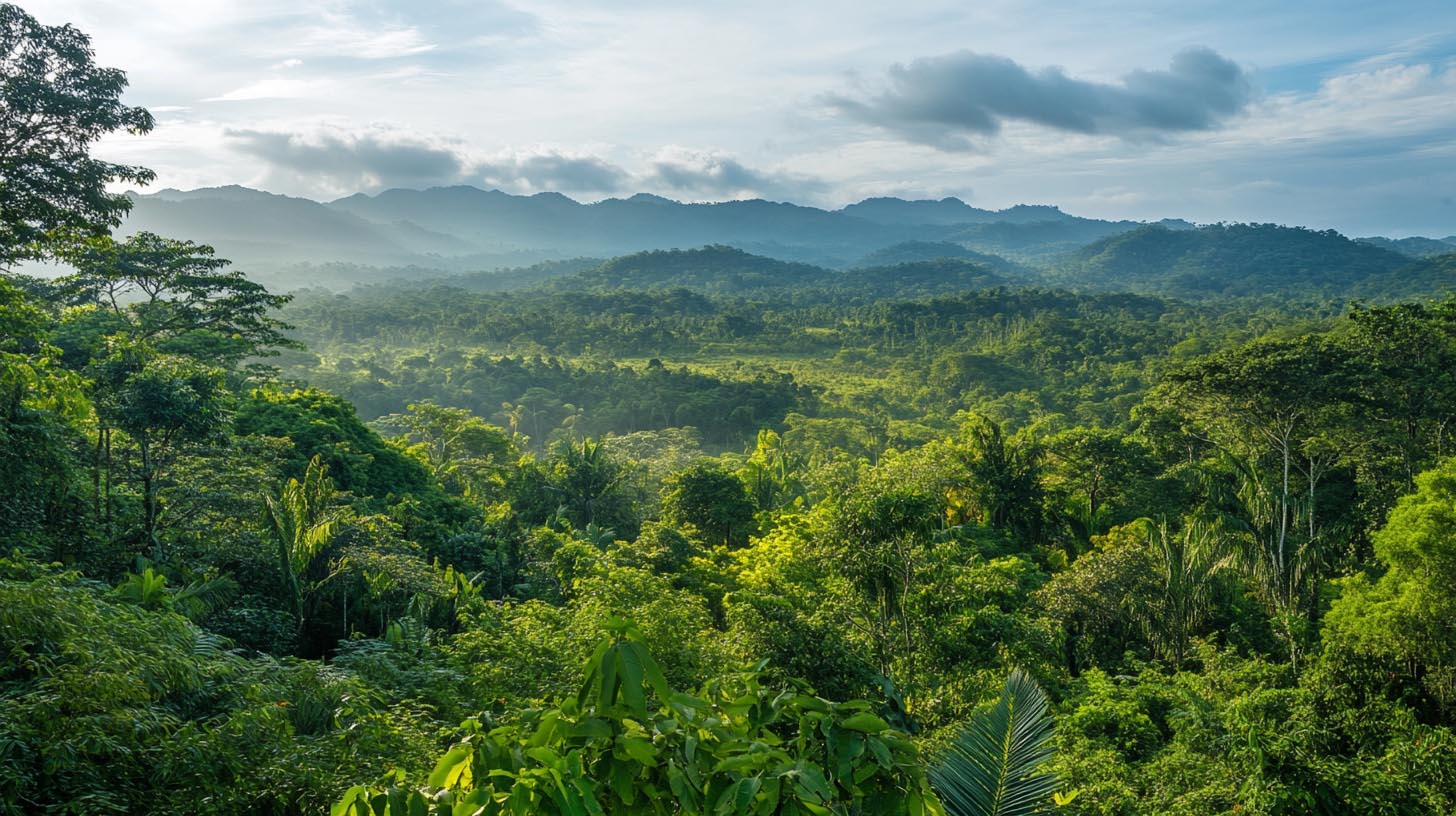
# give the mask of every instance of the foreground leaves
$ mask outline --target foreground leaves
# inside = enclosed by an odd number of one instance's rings
[[[1045,694],[1032,679],[1018,670],[1009,675],[1004,691],[994,707],[975,716],[960,733],[930,773],[931,781],[951,816],[1019,816],[1045,812],[1058,782],[1056,777],[1039,769],[1054,753],[1050,742],[1054,731]]]
[[[616,618],[607,625],[612,637],[602,642],[589,660],[581,692],[554,708],[523,712],[518,721],[486,731],[483,727],[446,753],[424,787],[408,788],[397,776],[383,787],[355,786],[333,807],[332,816],[422,816],[426,814],[857,814],[862,813],[931,816],[944,813],[929,785],[912,742],[873,713],[868,702],[833,703],[795,688],[774,693],[760,684],[762,666],[710,682],[695,696],[672,692],[634,625]]]

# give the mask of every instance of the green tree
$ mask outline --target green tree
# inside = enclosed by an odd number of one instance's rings
[[[1456,303],[1449,301],[1433,307],[1413,302],[1385,307],[1355,308],[1347,315],[1351,331],[1346,342],[1365,364],[1355,382],[1355,394],[1366,418],[1384,432],[1374,436],[1395,449],[1399,477],[1387,479],[1403,493],[1414,489],[1416,475],[1447,451],[1445,438],[1456,415]]]
[[[1080,536],[1085,539],[1105,532],[1110,525],[1130,520],[1117,517],[1118,502],[1135,493],[1140,482],[1146,481],[1153,470],[1152,459],[1141,445],[1116,431],[1082,428],[1073,428],[1054,435],[1042,442],[1048,454],[1048,481],[1051,490],[1066,496],[1066,513],[1074,522]]]
[[[959,454],[966,475],[958,498],[966,515],[984,524],[1014,533],[1029,543],[1039,543],[1045,528],[1043,490],[1041,482],[1044,450],[1027,431],[1008,436],[998,424],[984,417],[972,415],[963,426],[962,432],[966,441]]]
[[[806,489],[800,476],[805,463],[804,459],[791,449],[784,438],[770,429],[760,429],[756,439],[755,447],[737,473],[747,488],[750,497],[759,511],[777,510],[804,496]]]
[[[667,521],[695,526],[713,543],[729,547],[745,545],[754,527],[754,508],[743,483],[737,476],[715,465],[705,463],[696,465],[671,477],[664,486],[663,513]]]
[[[64,554],[57,547],[65,539],[73,543],[81,538],[65,521],[83,517],[73,481],[73,471],[77,465],[72,445],[81,441],[80,427],[92,412],[80,376],[59,366],[59,350],[48,342],[52,321],[44,309],[5,277],[0,275],[0,487],[6,498],[0,505],[0,538],[18,545],[35,543],[49,548],[52,557]],[[51,536],[51,532],[66,531],[62,536]]]
[[[518,452],[510,436],[502,429],[488,423],[464,409],[443,407],[430,402],[410,403],[407,413],[388,416],[378,421],[379,425],[400,431],[398,441],[406,451],[426,464],[436,480],[453,493],[480,500],[505,484],[505,472],[514,465]]]
[[[583,528],[590,524],[615,530],[620,537],[635,537],[638,521],[631,498],[623,489],[629,474],[627,469],[599,440],[585,439],[578,443],[564,440],[555,446],[548,484],[551,493],[556,497],[567,520],[575,527]]]
[[[1194,519],[1188,522],[1181,531],[1171,531],[1166,521],[1146,532],[1157,571],[1155,575],[1160,590],[1151,600],[1151,607],[1145,621],[1155,653],[1175,668],[1181,668],[1186,658],[1192,637],[1199,634],[1210,616],[1216,582],[1221,574],[1232,568],[1236,560],[1225,533],[1216,525]]]
[[[1297,663],[1309,634],[1307,625],[1322,581],[1329,570],[1337,535],[1348,528],[1349,503],[1330,501],[1326,490],[1335,479],[1348,441],[1343,433],[1355,369],[1349,353],[1322,336],[1306,336],[1293,340],[1265,340],[1211,356],[1171,373],[1157,398],[1190,418],[1189,431],[1202,437],[1219,453],[1212,466],[1213,475],[1228,486],[1216,500],[1233,524],[1243,528],[1246,553],[1243,562],[1280,627],[1292,661]]]
[[[1403,668],[1449,713],[1456,709],[1456,459],[1449,459],[1436,468],[1417,477],[1417,491],[1400,499],[1384,527],[1374,537],[1375,555],[1385,572],[1374,578],[1365,572],[1343,582],[1344,593],[1332,606],[1326,618],[1331,646],[1378,660],[1385,666]]]
[[[1074,678],[1091,666],[1110,667],[1120,665],[1126,651],[1147,653],[1146,609],[1150,599],[1161,594],[1157,563],[1148,545],[1146,525],[1133,523],[1114,527],[1104,535],[1092,537],[1091,549],[1077,557],[1068,568],[1056,573],[1046,585],[1036,593],[1036,602],[1046,616],[1058,624],[1062,631],[1062,645],[1065,668]]]
[[[47,254],[53,232],[74,232],[96,236],[107,234],[130,208],[128,197],[107,190],[115,182],[148,183],[154,176],[149,170],[102,161],[89,156],[89,148],[102,136],[117,131],[144,133],[152,129],[153,117],[144,109],[123,105],[119,99],[128,82],[123,71],[95,66],[89,37],[71,26],[43,26],[15,4],[0,4],[0,270],[20,259]]]
[[[95,305],[126,321],[126,332],[132,339],[149,343],[164,351],[189,355],[231,368],[246,358],[276,353],[276,349],[299,345],[283,334],[290,327],[271,315],[292,298],[286,295],[274,295],[236,270],[227,271],[230,261],[215,257],[212,247],[141,232],[120,242],[104,236],[79,242],[66,248],[62,255],[77,271],[60,282],[74,302]]]
[[[150,547],[153,561],[163,560],[161,533],[164,524],[162,490],[172,469],[188,446],[216,441],[225,436],[233,398],[225,386],[222,371],[180,356],[156,354],[142,345],[124,345],[94,368],[96,388],[96,413],[106,428],[120,429],[136,446],[135,478],[141,497],[140,531],[143,546]]]

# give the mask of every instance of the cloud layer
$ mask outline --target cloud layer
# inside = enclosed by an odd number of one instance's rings
[[[822,180],[803,174],[755,169],[724,153],[669,146],[635,163],[637,170],[588,152],[541,149],[476,157],[461,143],[386,129],[353,131],[337,128],[317,128],[306,131],[231,129],[224,132],[230,148],[261,162],[274,181],[312,182],[331,192],[372,191],[396,187],[413,188],[466,183],[518,194],[558,191],[589,197],[650,190],[690,200],[714,200],[757,197],[801,200],[828,187]]]
[[[388,187],[417,187],[456,183],[466,179],[470,169],[456,147],[384,132],[319,131],[311,133],[234,129],[224,132],[234,148],[288,174],[317,178],[331,187],[342,190],[378,189]]]
[[[1006,121],[1022,121],[1057,130],[1085,134],[1105,134],[1132,139],[1144,139],[1177,132],[1213,129],[1246,108],[1252,97],[1251,81],[1240,66],[1211,50],[1202,48],[1178,52],[1167,70],[1137,70],[1127,74],[1118,85],[1071,78],[1058,67],[1031,70],[1006,57],[963,51],[891,66],[886,90],[862,100],[835,94],[827,98],[832,107],[856,120],[887,130],[907,140],[953,151],[975,148],[975,137],[995,135]]]
[[[669,148],[660,152],[651,163],[651,168],[643,180],[648,187],[666,192],[698,198],[733,198],[756,197],[801,200],[810,194],[824,190],[827,185],[821,180],[801,174],[760,171],[746,166],[732,157],[718,153]]]
[[[591,193],[610,193],[622,190],[630,180],[630,174],[620,167],[598,157],[587,155],[569,155],[556,152],[544,152],[535,154],[519,155],[482,162],[474,167],[471,174],[486,185],[516,192],[553,191],[564,191]]]

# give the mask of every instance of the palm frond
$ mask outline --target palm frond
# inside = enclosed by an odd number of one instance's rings
[[[1011,673],[997,705],[973,717],[931,769],[931,782],[950,816],[1023,816],[1045,812],[1058,782],[1055,776],[1038,770],[1054,754],[1050,741],[1054,730],[1045,694],[1031,678],[1018,670]]]
[[[235,598],[239,590],[237,582],[229,576],[212,576],[193,581],[173,593],[172,598],[173,609],[195,622],[205,617],[229,603]]]

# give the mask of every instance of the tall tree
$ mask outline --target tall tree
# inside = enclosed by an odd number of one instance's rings
[[[231,412],[232,394],[224,387],[222,371],[182,356],[157,355],[143,345],[122,346],[113,356],[92,369],[97,383],[96,412],[104,427],[120,429],[135,443],[137,456],[135,473],[143,510],[140,521],[141,545],[150,548],[152,560],[162,560],[163,503],[161,495],[164,482],[185,446],[215,440],[224,435]]]
[[[153,344],[163,351],[191,355],[231,367],[247,358],[275,353],[276,348],[297,346],[283,334],[291,327],[271,316],[272,311],[290,301],[289,295],[274,295],[236,270],[229,270],[230,261],[216,257],[212,247],[142,232],[119,242],[105,236],[74,242],[59,252],[77,271],[61,282],[74,303],[95,305],[126,322],[130,337]]]
[[[1101,534],[1114,524],[1128,520],[1111,517],[1110,507],[1131,492],[1153,472],[1152,460],[1143,445],[1115,431],[1079,427],[1060,432],[1043,441],[1049,455],[1048,480],[1052,490],[1065,496],[1065,511],[1084,539]]]
[[[984,417],[974,415],[964,425],[962,431],[966,441],[961,449],[960,458],[965,469],[966,480],[962,497],[967,511],[976,520],[993,527],[1015,533],[1027,542],[1037,543],[1044,530],[1043,493],[1041,479],[1044,451],[1028,432],[1008,436],[998,424]]]
[[[1174,668],[1182,668],[1191,640],[1205,624],[1210,612],[1215,584],[1220,574],[1232,565],[1233,560],[1222,531],[1216,525],[1191,519],[1180,532],[1172,532],[1166,522],[1148,531],[1148,539],[1156,568],[1156,580],[1161,591],[1151,601],[1151,614],[1146,616],[1145,623],[1153,649]]]
[[[1217,452],[1211,467],[1224,489],[1222,507],[1229,520],[1242,529],[1247,546],[1246,564],[1286,640],[1292,660],[1297,661],[1302,648],[1296,633],[1302,619],[1312,613],[1320,583],[1328,568],[1336,533],[1344,529],[1347,509],[1322,498],[1341,461],[1349,435],[1345,433],[1354,369],[1349,353],[1322,336],[1307,336],[1294,340],[1265,340],[1212,356],[1170,374],[1157,399],[1188,417],[1188,431],[1203,438]]]
[[[89,37],[72,26],[44,26],[15,4],[0,4],[0,269],[20,259],[47,255],[52,234],[63,231],[100,237],[116,226],[132,204],[126,196],[107,191],[108,185],[117,182],[147,183],[154,177],[150,170],[102,161],[89,156],[90,147],[103,136],[119,130],[138,134],[150,131],[155,121],[145,109],[123,105],[119,99],[128,82],[123,71],[95,66]]]
[[[1433,308],[1417,303],[1354,309],[1348,315],[1352,330],[1347,343],[1365,362],[1355,390],[1364,413],[1383,434],[1369,434],[1373,441],[1384,438],[1395,451],[1399,476],[1382,480],[1405,493],[1414,488],[1416,474],[1446,452],[1451,425],[1456,418],[1456,303],[1449,301]]]

